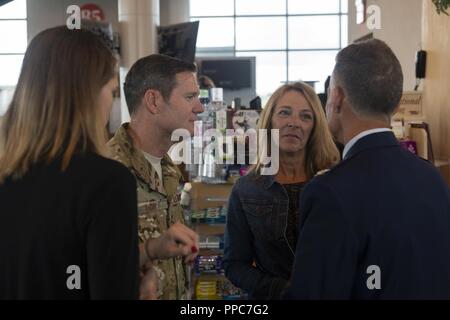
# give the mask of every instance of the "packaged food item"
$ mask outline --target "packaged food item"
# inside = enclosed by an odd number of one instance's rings
[[[202,300],[216,300],[220,298],[218,294],[218,285],[217,281],[213,280],[213,281],[208,280],[208,281],[203,280],[199,280],[197,283],[196,288],[196,298]]]
[[[205,218],[219,218],[220,216],[220,207],[215,207],[217,208],[209,208],[206,210],[206,214]]]
[[[245,292],[241,289],[236,287],[230,282],[227,280],[223,280],[225,281],[222,281],[219,288],[219,292],[221,296],[222,299],[227,300],[238,300],[247,299],[248,296],[246,292]]]
[[[224,274],[224,271],[222,267],[222,256],[220,255],[201,255],[196,257],[194,268],[195,272],[197,275],[204,274]]]
[[[222,237],[216,236],[200,236],[200,240],[199,242],[200,248],[205,249],[218,249],[223,248],[223,241]]]
[[[399,140],[400,146],[409,151],[412,153],[417,155],[417,144],[415,141],[407,139]]]
[[[191,221],[195,222],[196,221],[200,221],[204,220],[206,215],[206,211],[204,210],[196,210],[191,212]]]

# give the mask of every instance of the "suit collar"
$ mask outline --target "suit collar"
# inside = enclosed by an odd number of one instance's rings
[[[387,132],[391,131],[390,129],[386,128],[373,128],[375,129],[371,129],[363,131],[356,135],[346,143],[346,144],[343,151],[343,158],[346,158],[346,156],[348,152],[353,146],[357,141],[366,136],[372,134],[383,132]]]
[[[350,149],[346,155],[344,160],[348,160],[353,157],[357,154],[364,151],[375,148],[382,147],[387,147],[400,146],[394,134],[390,131],[381,132],[367,135],[358,140]]]

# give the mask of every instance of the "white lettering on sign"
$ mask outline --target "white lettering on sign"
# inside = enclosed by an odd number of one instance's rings
[[[86,4],[82,6],[81,7],[81,15],[82,19],[97,21],[101,21],[105,20],[105,16],[102,9],[98,6],[94,4]]]

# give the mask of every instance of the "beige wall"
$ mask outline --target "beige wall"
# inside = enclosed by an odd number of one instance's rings
[[[50,27],[65,24],[67,16],[66,11],[67,7],[73,4],[80,5],[86,3],[96,3],[104,10],[107,20],[111,22],[115,31],[118,30],[118,0],[97,0],[87,1],[65,0],[27,0],[28,16],[28,39],[30,40],[39,32]],[[161,25],[168,25],[189,21],[189,0],[160,0],[160,17]]]
[[[360,25],[356,25],[356,12],[354,0],[348,0],[349,16],[349,44],[355,40],[371,32],[373,32],[375,38],[385,41],[392,49],[400,60],[404,75],[404,90],[413,90],[415,83],[415,52],[420,49],[421,43],[422,0],[367,0],[367,6],[374,4],[379,6],[381,10],[381,29],[372,31],[367,28],[366,24]]]
[[[60,25],[65,25],[68,16],[66,13],[67,7],[71,5],[81,5],[85,3],[95,3],[101,7],[106,17],[106,20],[112,23],[114,31],[118,31],[118,0],[97,0],[87,1],[65,0],[27,0],[28,33],[28,39],[29,41],[40,32],[48,28]]]
[[[189,0],[160,0],[160,21],[162,26],[180,23],[189,21]]]
[[[424,48],[427,52],[427,63],[426,78],[424,81],[424,97],[423,102],[426,118],[430,125],[431,134],[434,152],[437,158],[448,161],[450,158],[450,17],[444,14],[438,15],[431,0],[423,0],[423,25],[422,39]]]

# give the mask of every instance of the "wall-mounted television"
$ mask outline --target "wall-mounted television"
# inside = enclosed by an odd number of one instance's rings
[[[207,76],[212,79],[216,86],[226,89],[233,90],[237,90],[255,87],[255,57],[209,57],[207,58],[198,58],[197,63],[199,67],[199,74]]]
[[[158,36],[158,43],[159,53],[174,57],[187,62],[193,63],[195,58],[196,50],[196,45],[199,25],[199,21],[192,22],[189,22],[165,26],[161,26],[157,28]]]
[[[13,0],[0,0],[0,6],[4,5],[12,1]]]

